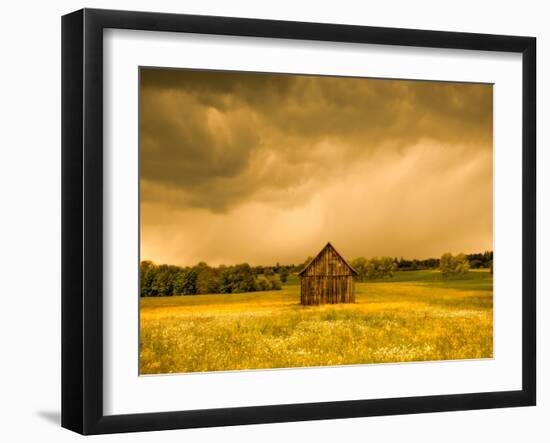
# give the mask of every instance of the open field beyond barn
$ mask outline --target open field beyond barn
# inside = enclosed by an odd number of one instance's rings
[[[457,280],[443,280],[439,271],[418,271],[398,272],[390,280],[356,283],[356,303],[315,306],[300,306],[300,285],[294,274],[282,290],[236,294],[224,294],[141,298],[140,319],[141,336],[140,353],[140,373],[146,374],[297,367],[437,360],[488,358],[493,357],[493,292],[492,276],[487,270],[476,270]]]

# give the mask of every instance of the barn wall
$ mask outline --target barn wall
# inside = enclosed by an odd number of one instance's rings
[[[341,303],[355,303],[355,283],[352,275],[347,276],[303,276],[301,280],[301,305],[315,305]]]

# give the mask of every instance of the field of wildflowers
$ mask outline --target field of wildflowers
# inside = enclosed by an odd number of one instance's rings
[[[140,299],[140,374],[150,374],[362,364],[438,360],[489,358],[493,357],[493,306],[492,275],[486,270],[472,271],[465,277],[457,280],[442,279],[440,271],[397,272],[392,279],[356,284],[356,303],[343,305],[303,306],[299,304],[300,288],[296,278],[291,278],[282,290],[250,293],[160,297],[148,297]]]

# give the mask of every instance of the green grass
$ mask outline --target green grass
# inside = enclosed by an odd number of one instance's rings
[[[452,280],[442,279],[439,272],[429,271],[398,272],[389,280],[360,283],[356,285],[356,304],[303,307],[299,303],[299,280],[293,275],[282,290],[239,294],[141,298],[140,314],[141,328],[140,371],[145,374],[315,366],[457,359],[488,358],[493,356],[493,316],[492,277],[487,271],[473,271],[462,279]]]

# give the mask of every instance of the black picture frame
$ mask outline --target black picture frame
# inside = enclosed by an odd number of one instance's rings
[[[418,30],[191,15],[83,9],[62,17],[62,426],[83,434],[96,434],[311,420],[525,406],[535,405],[536,401],[536,59],[536,38],[526,37]],[[468,393],[461,394],[278,405],[122,415],[103,415],[103,354],[102,319],[103,219],[103,30],[107,28],[292,39],[438,48],[447,48],[522,53],[523,78],[522,117],[523,190],[522,277],[522,389],[515,391]]]

